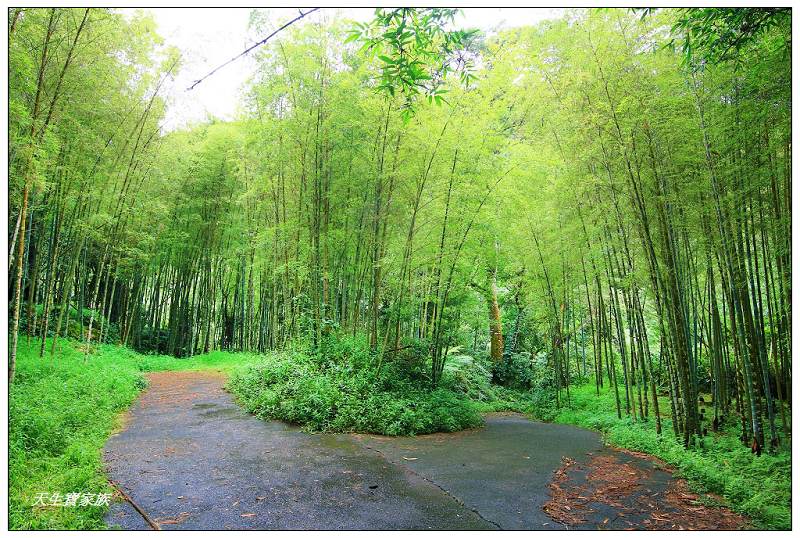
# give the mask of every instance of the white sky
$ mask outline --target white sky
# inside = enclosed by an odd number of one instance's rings
[[[168,45],[174,45],[183,52],[183,66],[171,87],[167,89],[168,108],[164,128],[170,130],[203,120],[210,116],[222,119],[233,119],[238,106],[241,86],[253,72],[254,66],[248,54],[225,67],[190,91],[186,89],[196,80],[265,36],[248,33],[248,24],[251,8],[150,8],[158,25],[158,31]],[[486,31],[534,24],[544,19],[560,16],[563,10],[551,8],[468,8],[455,20],[458,26],[466,28],[476,27]],[[295,24],[305,24],[307,20],[320,21],[339,13],[342,17],[362,21],[370,19],[374,12],[373,8],[323,8]],[[297,8],[276,8],[267,10],[272,30],[297,16]],[[279,34],[272,39],[281,39]]]

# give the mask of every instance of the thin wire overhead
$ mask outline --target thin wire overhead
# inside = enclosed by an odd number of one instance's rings
[[[221,69],[247,54],[256,48],[264,44],[281,31],[310,14],[321,9],[317,7],[304,12],[300,11],[299,15],[276,30],[260,41],[249,47],[239,54],[220,65],[204,76],[197,80],[190,86],[186,89],[189,91],[193,89],[198,85]]]

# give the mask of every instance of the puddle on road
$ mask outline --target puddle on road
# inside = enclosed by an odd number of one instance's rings
[[[241,419],[245,419],[249,416],[238,407],[234,406],[222,405],[213,402],[211,403],[194,403],[191,409],[201,411],[196,414],[205,419],[218,418]]]
[[[341,450],[350,453],[358,453],[358,448],[353,441],[351,437],[347,436],[347,434],[316,434],[321,444],[327,448],[335,450]]]

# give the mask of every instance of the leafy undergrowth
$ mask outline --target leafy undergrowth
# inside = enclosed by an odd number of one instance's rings
[[[791,529],[791,456],[787,450],[755,458],[738,440],[734,424],[723,433],[704,437],[697,448],[687,450],[672,436],[670,421],[665,419],[663,436],[656,436],[654,422],[636,422],[616,417],[613,393],[606,390],[596,397],[593,384],[571,388],[570,407],[557,409],[546,379],[528,389],[502,387],[492,383],[491,366],[466,355],[450,355],[440,387],[431,391],[425,365],[386,361],[379,370],[365,342],[356,338],[330,341],[320,354],[292,351],[262,355],[215,352],[186,359],[140,354],[123,347],[99,344],[86,359],[78,343],[62,340],[55,358],[38,359],[38,345],[27,345],[24,337],[19,348],[16,377],[9,397],[9,528],[14,529],[103,529],[106,507],[33,507],[37,493],[111,493],[102,468],[101,450],[120,414],[146,386],[143,371],[217,369],[232,373],[228,386],[246,409],[263,418],[286,420],[316,431],[352,431],[398,435],[460,430],[482,425],[481,411],[519,411],[543,420],[572,424],[602,431],[610,444],[655,455],[677,469],[696,491],[721,494],[735,510],[751,517],[756,525],[772,529]]]
[[[687,450],[674,436],[670,419],[662,416],[662,436],[656,434],[654,421],[634,421],[626,417],[622,419],[617,418],[614,392],[606,387],[597,396],[593,382],[571,387],[568,405],[562,390],[562,407],[556,407],[551,378],[532,378],[527,388],[509,388],[492,384],[491,366],[466,356],[453,356],[448,365],[452,385],[474,400],[482,412],[497,411],[518,411],[543,421],[565,423],[600,431],[610,445],[654,455],[676,469],[678,475],[685,478],[696,493],[711,493],[722,496],[732,509],[750,517],[755,525],[769,529],[791,529],[791,453],[785,448],[774,454],[767,454],[757,457],[738,440],[739,431],[731,416],[721,432],[711,434],[697,440],[697,446]],[[661,414],[669,411],[669,400],[660,397]]]
[[[679,475],[687,479],[692,489],[700,493],[712,493],[723,496],[733,509],[750,517],[757,526],[770,529],[791,529],[791,453],[784,449],[775,454],[767,454],[757,457],[738,440],[736,426],[731,424],[722,432],[706,436],[698,440],[697,446],[687,450],[672,432],[671,422],[665,418],[661,437],[656,434],[654,421],[644,422],[617,418],[613,393],[605,388],[597,397],[594,385],[585,385],[571,389],[571,407],[562,409],[553,416],[555,422],[577,425],[601,431],[609,444],[656,456],[677,470]]]
[[[103,506],[53,507],[34,506],[38,493],[92,493],[111,493],[102,466],[101,449],[114,427],[120,412],[126,409],[147,384],[142,372],[148,371],[214,368],[228,370],[253,358],[249,355],[216,352],[188,359],[140,355],[124,347],[109,345],[97,345],[86,359],[75,341],[61,340],[54,360],[47,353],[43,359],[38,358],[38,339],[29,345],[23,336],[19,346],[15,379],[11,387],[9,404],[9,529],[91,529],[104,528],[103,517],[107,508]]]
[[[277,419],[300,425],[311,431],[373,433],[391,435],[409,435],[438,432],[449,432],[480,426],[483,422],[478,406],[465,395],[453,389],[451,380],[432,390],[422,371],[395,362],[386,362],[378,369],[377,361],[370,353],[365,341],[357,337],[330,341],[322,353],[312,354],[300,351],[267,354],[257,363],[235,371],[227,386],[248,411],[264,419]]]

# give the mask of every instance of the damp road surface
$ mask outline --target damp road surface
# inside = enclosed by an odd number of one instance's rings
[[[157,372],[148,375],[150,384],[125,417],[123,428],[106,442],[104,457],[110,479],[161,529],[466,529],[536,529],[605,528],[621,500],[600,498],[577,520],[546,507],[565,495],[556,478],[567,484],[566,461],[574,465],[570,471],[590,465],[600,455],[621,457],[603,446],[597,433],[575,427],[534,422],[516,414],[487,415],[485,428],[461,432],[402,438],[366,435],[310,434],[280,422],[263,421],[245,413],[223,389],[225,378],[217,372]],[[637,503],[664,492],[674,480],[668,472],[646,472],[654,464],[638,457],[630,464],[647,476],[634,497]],[[148,529],[152,527],[133,506],[120,498],[109,510],[106,520],[111,528]],[[590,479],[588,471],[568,474],[571,488]],[[627,518],[635,528],[647,528],[646,518]]]

